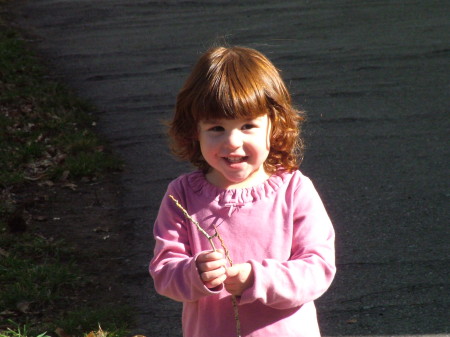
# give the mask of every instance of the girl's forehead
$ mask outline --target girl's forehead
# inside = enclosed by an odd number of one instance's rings
[[[269,119],[267,113],[257,116],[240,117],[232,118],[208,118],[202,119],[198,122],[200,123],[209,124],[218,124],[223,123],[229,121],[240,121],[244,122],[255,121],[261,121],[267,119]]]
[[[268,114],[267,110],[263,112],[257,111],[240,111],[227,112],[223,111],[219,112],[215,111],[211,111],[199,113],[198,112],[194,118],[198,121],[204,121],[209,120],[207,121],[227,120],[242,119],[246,119],[251,120]]]

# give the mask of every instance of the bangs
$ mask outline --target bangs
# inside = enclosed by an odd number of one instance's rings
[[[196,106],[194,101],[193,111],[198,113],[197,120],[208,119],[232,119],[239,118],[243,119],[256,117],[267,113],[268,106],[264,88],[256,83],[257,78],[251,77],[239,70],[225,69],[225,72],[216,80],[210,83],[204,89],[202,102]]]
[[[197,84],[196,93],[194,98],[191,102],[191,112],[195,120],[228,119],[251,119],[268,113],[271,100],[268,88],[274,88],[273,80],[279,77],[277,71],[270,62],[256,54],[249,58],[247,49],[245,55],[236,50],[229,50],[225,53],[221,50],[216,59],[212,54],[211,62],[205,67],[204,80]]]

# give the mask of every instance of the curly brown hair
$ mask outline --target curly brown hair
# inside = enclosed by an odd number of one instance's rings
[[[270,151],[264,165],[266,173],[273,173],[280,167],[291,172],[298,168],[303,157],[303,141],[300,134],[301,126],[305,118],[303,113],[292,106],[290,95],[277,69],[264,55],[253,49],[237,46],[233,47],[215,47],[210,49],[200,57],[177,97],[174,119],[169,123],[168,133],[171,138],[171,151],[183,160],[187,160],[200,169],[207,172],[210,166],[204,159],[200,150],[198,138],[198,123],[203,120],[247,118],[253,118],[268,114],[271,122]]]

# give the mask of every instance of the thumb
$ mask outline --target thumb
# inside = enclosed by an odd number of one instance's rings
[[[240,270],[239,266],[235,265],[235,266],[228,267],[226,273],[227,277],[234,277],[238,275],[240,271]]]

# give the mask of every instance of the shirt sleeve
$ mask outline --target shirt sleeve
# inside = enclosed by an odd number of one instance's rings
[[[222,288],[216,288],[213,292],[205,286],[201,280],[196,265],[195,260],[197,256],[192,256],[188,238],[187,220],[182,212],[169,197],[170,193],[178,200],[183,201],[173,188],[172,183],[169,187],[162,201],[157,218],[155,222],[153,231],[155,242],[154,255],[150,263],[149,270],[154,282],[155,290],[160,294],[177,301],[184,302],[195,301],[202,297],[220,292]]]
[[[278,309],[286,309],[300,306],[321,296],[329,287],[334,277],[336,270],[335,265],[334,242],[334,229],[321,200],[311,181],[305,176],[292,197],[294,210],[293,237],[291,248],[291,255],[288,261],[279,261],[272,259],[265,259],[261,261],[250,260],[254,275],[254,285],[245,291],[240,300],[240,304],[250,303],[254,301],[259,301],[266,305]]]

